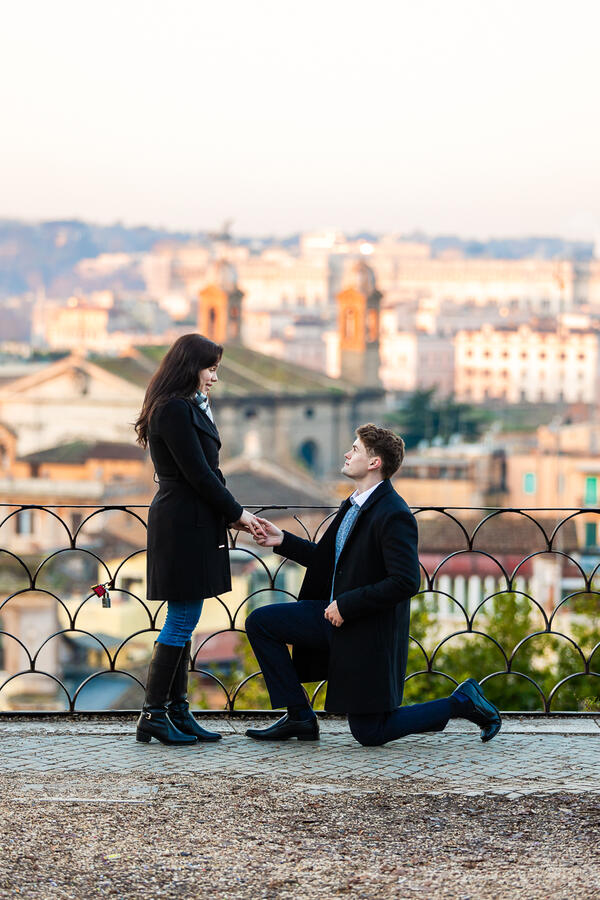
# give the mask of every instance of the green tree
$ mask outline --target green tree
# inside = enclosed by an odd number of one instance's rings
[[[428,662],[437,647],[450,632],[443,632],[439,623],[436,594],[421,593],[412,599],[407,676],[403,703],[422,702],[448,695],[458,683],[472,676],[481,682],[487,676],[499,673],[485,683],[486,696],[502,710],[523,711],[542,711],[543,699],[531,680],[548,696],[555,685],[569,675],[583,671],[581,658],[571,644],[551,633],[542,633],[541,622],[535,621],[529,599],[513,592],[503,592],[488,600],[475,617],[472,632],[449,637],[438,649],[428,673]],[[573,597],[570,609],[571,635],[587,656],[600,641],[600,594],[594,592]],[[571,680],[559,690],[552,705],[552,710],[600,710],[600,679],[590,676]],[[247,638],[240,633],[238,640],[237,660],[233,669],[226,671],[213,670],[231,693],[247,676],[257,672],[259,667]],[[235,709],[270,709],[270,703],[263,677],[259,675],[247,681],[236,700]],[[191,690],[193,703],[201,708],[214,708],[216,692],[207,688],[205,683],[195,683]],[[590,668],[600,672],[600,648],[596,652]],[[315,709],[323,709],[325,689],[321,689],[315,703]],[[319,684],[304,684],[310,700]],[[507,659],[511,664],[507,673]]]
[[[539,710],[543,708],[543,701],[538,691],[524,676],[529,676],[545,690],[549,690],[549,682],[555,678],[548,660],[531,641],[526,642],[517,650],[511,665],[511,673],[507,673],[507,662],[521,641],[533,631],[530,601],[516,593],[506,592],[497,595],[485,604],[474,620],[473,633],[457,634],[441,644],[433,659],[432,669],[450,676],[458,683],[472,676],[479,681],[494,673],[504,673],[486,682],[486,695],[500,708],[506,710]],[[407,683],[406,702],[419,702],[447,695],[454,687],[453,682],[438,675],[420,675]],[[430,659],[436,647],[445,637],[432,614],[433,600],[421,600],[428,608],[426,621],[422,612],[417,614],[417,628],[422,629],[425,621],[424,639]],[[409,666],[416,660],[420,669],[426,668],[422,652],[419,659],[411,650]],[[411,619],[411,633],[415,632],[414,615]]]
[[[587,659],[596,646],[600,644],[600,593],[594,591],[577,593],[566,602],[570,621],[568,634],[577,644]],[[594,675],[573,678],[563,685],[557,692],[552,704],[552,710],[600,711],[600,678]],[[555,684],[570,675],[578,674],[584,670],[584,663],[579,653],[569,642],[555,637],[553,648],[556,653]],[[590,671],[600,673],[600,645],[591,658]],[[553,630],[562,631],[560,619],[554,619]]]
[[[436,401],[434,389],[416,391],[408,396],[403,406],[386,417],[386,424],[396,429],[402,434],[408,450],[416,447],[421,440],[430,441],[437,437],[445,441],[455,434],[459,434],[466,440],[476,440],[485,428],[493,419],[493,415],[487,410],[467,404],[458,402],[451,397]]]

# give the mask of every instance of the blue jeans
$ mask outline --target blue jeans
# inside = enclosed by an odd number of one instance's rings
[[[183,647],[189,641],[198,622],[203,608],[203,599],[175,603],[168,605],[165,623],[157,638],[157,642],[173,646]]]

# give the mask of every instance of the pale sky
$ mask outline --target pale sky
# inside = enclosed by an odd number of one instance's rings
[[[281,234],[329,226],[346,230],[451,232],[473,237],[536,234],[592,239],[600,234],[600,3],[593,0],[212,0],[21,0],[4,4],[0,23],[0,217],[35,219],[78,217],[103,223],[116,222],[191,229],[216,228],[227,216],[234,219],[234,234]]]

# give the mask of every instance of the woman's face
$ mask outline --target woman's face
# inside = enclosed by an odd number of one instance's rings
[[[218,380],[217,372],[218,368],[218,363],[208,368],[202,369],[199,372],[198,390],[207,396],[209,395],[210,389]]]

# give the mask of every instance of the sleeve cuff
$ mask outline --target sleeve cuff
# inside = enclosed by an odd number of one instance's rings
[[[283,538],[281,544],[272,548],[274,553],[284,556],[287,556],[286,549],[289,548],[290,540],[291,535],[283,529]]]

